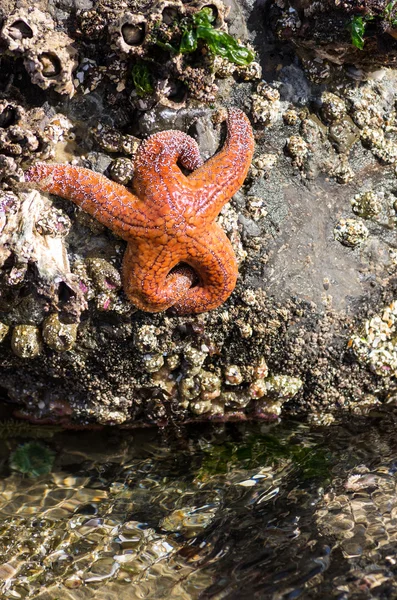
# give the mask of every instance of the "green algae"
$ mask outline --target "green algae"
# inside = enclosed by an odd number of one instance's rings
[[[148,67],[142,63],[138,63],[133,66],[132,71],[132,77],[135,88],[138,96],[142,97],[153,92],[153,86],[151,81],[150,73]]]
[[[10,468],[15,471],[17,471],[31,478],[37,477],[41,475],[45,475],[51,472],[55,458],[55,453],[46,446],[38,442],[33,441],[20,445],[11,455],[9,461]]]
[[[220,56],[237,65],[244,66],[250,64],[254,58],[253,52],[244,46],[240,44],[230,35],[225,32],[215,29],[212,24],[215,18],[210,8],[206,7],[193,15],[192,23],[185,27],[180,46],[178,51],[184,53],[189,53],[193,52],[197,49],[199,40],[202,40],[207,46],[212,54]]]
[[[363,50],[365,42],[364,37],[366,26],[366,22],[364,18],[360,16],[354,16],[349,26],[350,27],[351,39],[353,45],[358,49]]]

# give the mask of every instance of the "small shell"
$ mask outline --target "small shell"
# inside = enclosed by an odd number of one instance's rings
[[[145,354],[142,358],[144,371],[148,373],[153,373],[159,371],[164,364],[164,358],[162,354],[159,354]]]
[[[78,326],[77,324],[67,324],[60,322],[58,313],[54,313],[45,319],[43,323],[43,338],[46,344],[52,349],[58,352],[63,352],[71,349],[75,345]]]
[[[13,328],[11,343],[11,347],[14,353],[21,358],[33,358],[37,356],[41,353],[43,347],[39,327],[32,325],[18,325]]]
[[[0,343],[3,341],[7,334],[9,330],[9,326],[1,322],[0,323]]]
[[[243,381],[243,376],[240,369],[237,365],[228,365],[224,370],[224,377],[227,384],[232,385],[240,385]]]

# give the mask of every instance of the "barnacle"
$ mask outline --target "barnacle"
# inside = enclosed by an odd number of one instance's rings
[[[63,323],[60,319],[58,313],[54,313],[46,318],[43,323],[42,335],[45,343],[52,349],[59,352],[70,350],[74,345],[76,340],[78,324],[74,323]]]
[[[109,27],[109,32],[114,48],[120,50],[124,53],[136,56],[142,56],[145,52],[145,43],[148,33],[148,18],[144,15],[140,13],[135,13],[125,12],[118,17]]]
[[[345,219],[341,218],[334,228],[334,234],[335,240],[348,247],[355,247],[361,245],[367,238],[369,234],[368,230],[362,222],[355,219]]]
[[[4,156],[0,168],[5,169],[4,173],[4,177],[16,171],[16,165],[9,161],[5,161],[5,157],[13,157],[18,161],[24,157],[30,156],[33,154],[42,158],[48,158],[51,154],[53,145],[50,132],[47,132],[40,128],[39,124],[44,118],[44,113],[40,110],[32,109],[27,111],[20,105],[15,102],[6,100],[0,100],[0,157]]]
[[[280,109],[280,93],[275,89],[265,82],[260,82],[257,87],[256,92],[252,94],[252,112],[254,121],[263,125],[268,126],[274,124],[278,117]]]
[[[358,361],[368,366],[373,372],[383,377],[396,376],[397,372],[397,353],[395,344],[397,315],[397,302],[393,301],[381,311],[365,322],[361,330],[356,332],[349,341],[348,346],[354,353]]]
[[[72,40],[65,33],[56,30],[54,21],[48,14],[41,11],[37,8],[18,8],[5,19],[0,35],[10,55],[23,57],[25,67],[29,74],[33,83],[44,89],[53,87],[57,92],[71,96],[75,93],[72,75],[73,71],[77,65],[77,52],[72,44]]]
[[[260,66],[253,62],[254,54],[251,47],[243,45],[228,33],[225,19],[229,9],[219,0],[185,3],[180,0],[159,0],[140,7],[139,11],[133,11],[124,6],[117,10],[111,9],[109,3],[100,0],[95,10],[79,11],[78,19],[83,37],[108,40],[111,52],[121,61],[129,61],[127,70],[114,75],[118,90],[125,89],[131,81],[134,87],[129,99],[132,105],[140,110],[148,110],[158,103],[176,109],[183,107],[188,96],[207,102],[214,101],[217,89],[215,77],[227,72],[234,73],[246,80],[258,78],[261,74]],[[90,91],[96,87],[103,76],[109,77],[109,67],[104,72],[101,65],[91,64],[86,63],[77,72],[78,83],[84,86],[84,91]],[[226,67],[229,62],[232,68]]]
[[[372,218],[378,216],[382,209],[382,195],[371,190],[372,191],[363,192],[355,195],[351,202],[353,212],[359,216],[363,218]]]

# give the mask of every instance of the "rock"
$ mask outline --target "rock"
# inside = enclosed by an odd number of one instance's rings
[[[375,16],[364,36],[363,50],[353,45],[349,28],[359,3],[278,1],[274,3],[228,2],[230,11],[217,1],[213,5],[213,27],[218,36],[233,31],[248,52],[253,41],[258,55],[249,65],[237,65],[201,42],[194,54],[179,54],[183,22],[192,24],[203,4],[175,2],[156,6],[140,3],[132,10],[122,3],[117,7],[106,1],[61,1],[52,12],[11,6],[2,26],[2,79],[10,81],[6,98],[0,101],[0,389],[6,402],[27,418],[71,426],[120,425],[124,427],[215,419],[219,421],[307,416],[313,423],[329,424],[345,411],[365,414],[369,406],[385,402],[395,393],[394,306],[397,291],[396,210],[397,146],[394,129],[397,75],[393,68],[379,74],[379,67],[395,62],[396,42],[382,2],[366,2],[362,14]],[[121,184],[133,185],[134,155],[141,141],[154,132],[179,128],[195,138],[205,161],[223,145],[225,108],[229,105],[243,108],[252,121],[257,149],[245,184],[218,217],[218,223],[231,240],[240,269],[236,289],[227,302],[211,313],[184,317],[140,312],[125,299],[119,272],[126,244],[68,201],[42,194],[22,184],[22,171],[37,160],[67,162],[105,172]],[[43,40],[45,55],[38,67],[38,40]],[[53,60],[50,30],[58,63]],[[380,45],[385,42],[390,51],[384,54]],[[67,17],[77,8],[76,20]],[[266,81],[259,81],[262,66]],[[71,588],[81,582],[70,579]]]
[[[357,71],[357,77],[365,76],[365,72],[375,73],[379,67],[395,65],[397,58],[396,25],[395,7],[386,0],[353,0],[349,2],[341,2],[337,0],[323,0],[313,3],[300,0],[281,0],[269,4],[269,19],[277,36],[282,39],[291,40],[296,44],[300,55],[310,64],[309,56],[320,61],[329,62],[340,65],[349,64],[364,68],[364,73]]]

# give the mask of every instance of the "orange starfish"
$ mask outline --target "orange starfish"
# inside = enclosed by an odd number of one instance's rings
[[[235,286],[238,272],[236,260],[230,241],[215,221],[221,209],[242,185],[250,165],[254,146],[253,134],[249,121],[243,112],[237,109],[230,109],[227,120],[228,134],[223,148],[203,165],[197,143],[183,132],[171,130],[154,134],[141,144],[136,155],[133,185],[134,194],[122,186],[93,171],[69,165],[38,163],[27,171],[25,180],[35,182],[41,190],[55,194],[72,201],[128,242],[123,262],[122,274],[124,290],[131,302],[144,311],[159,312],[171,307],[179,314],[199,313],[216,308],[228,298]],[[193,172],[185,176],[177,164]]]

